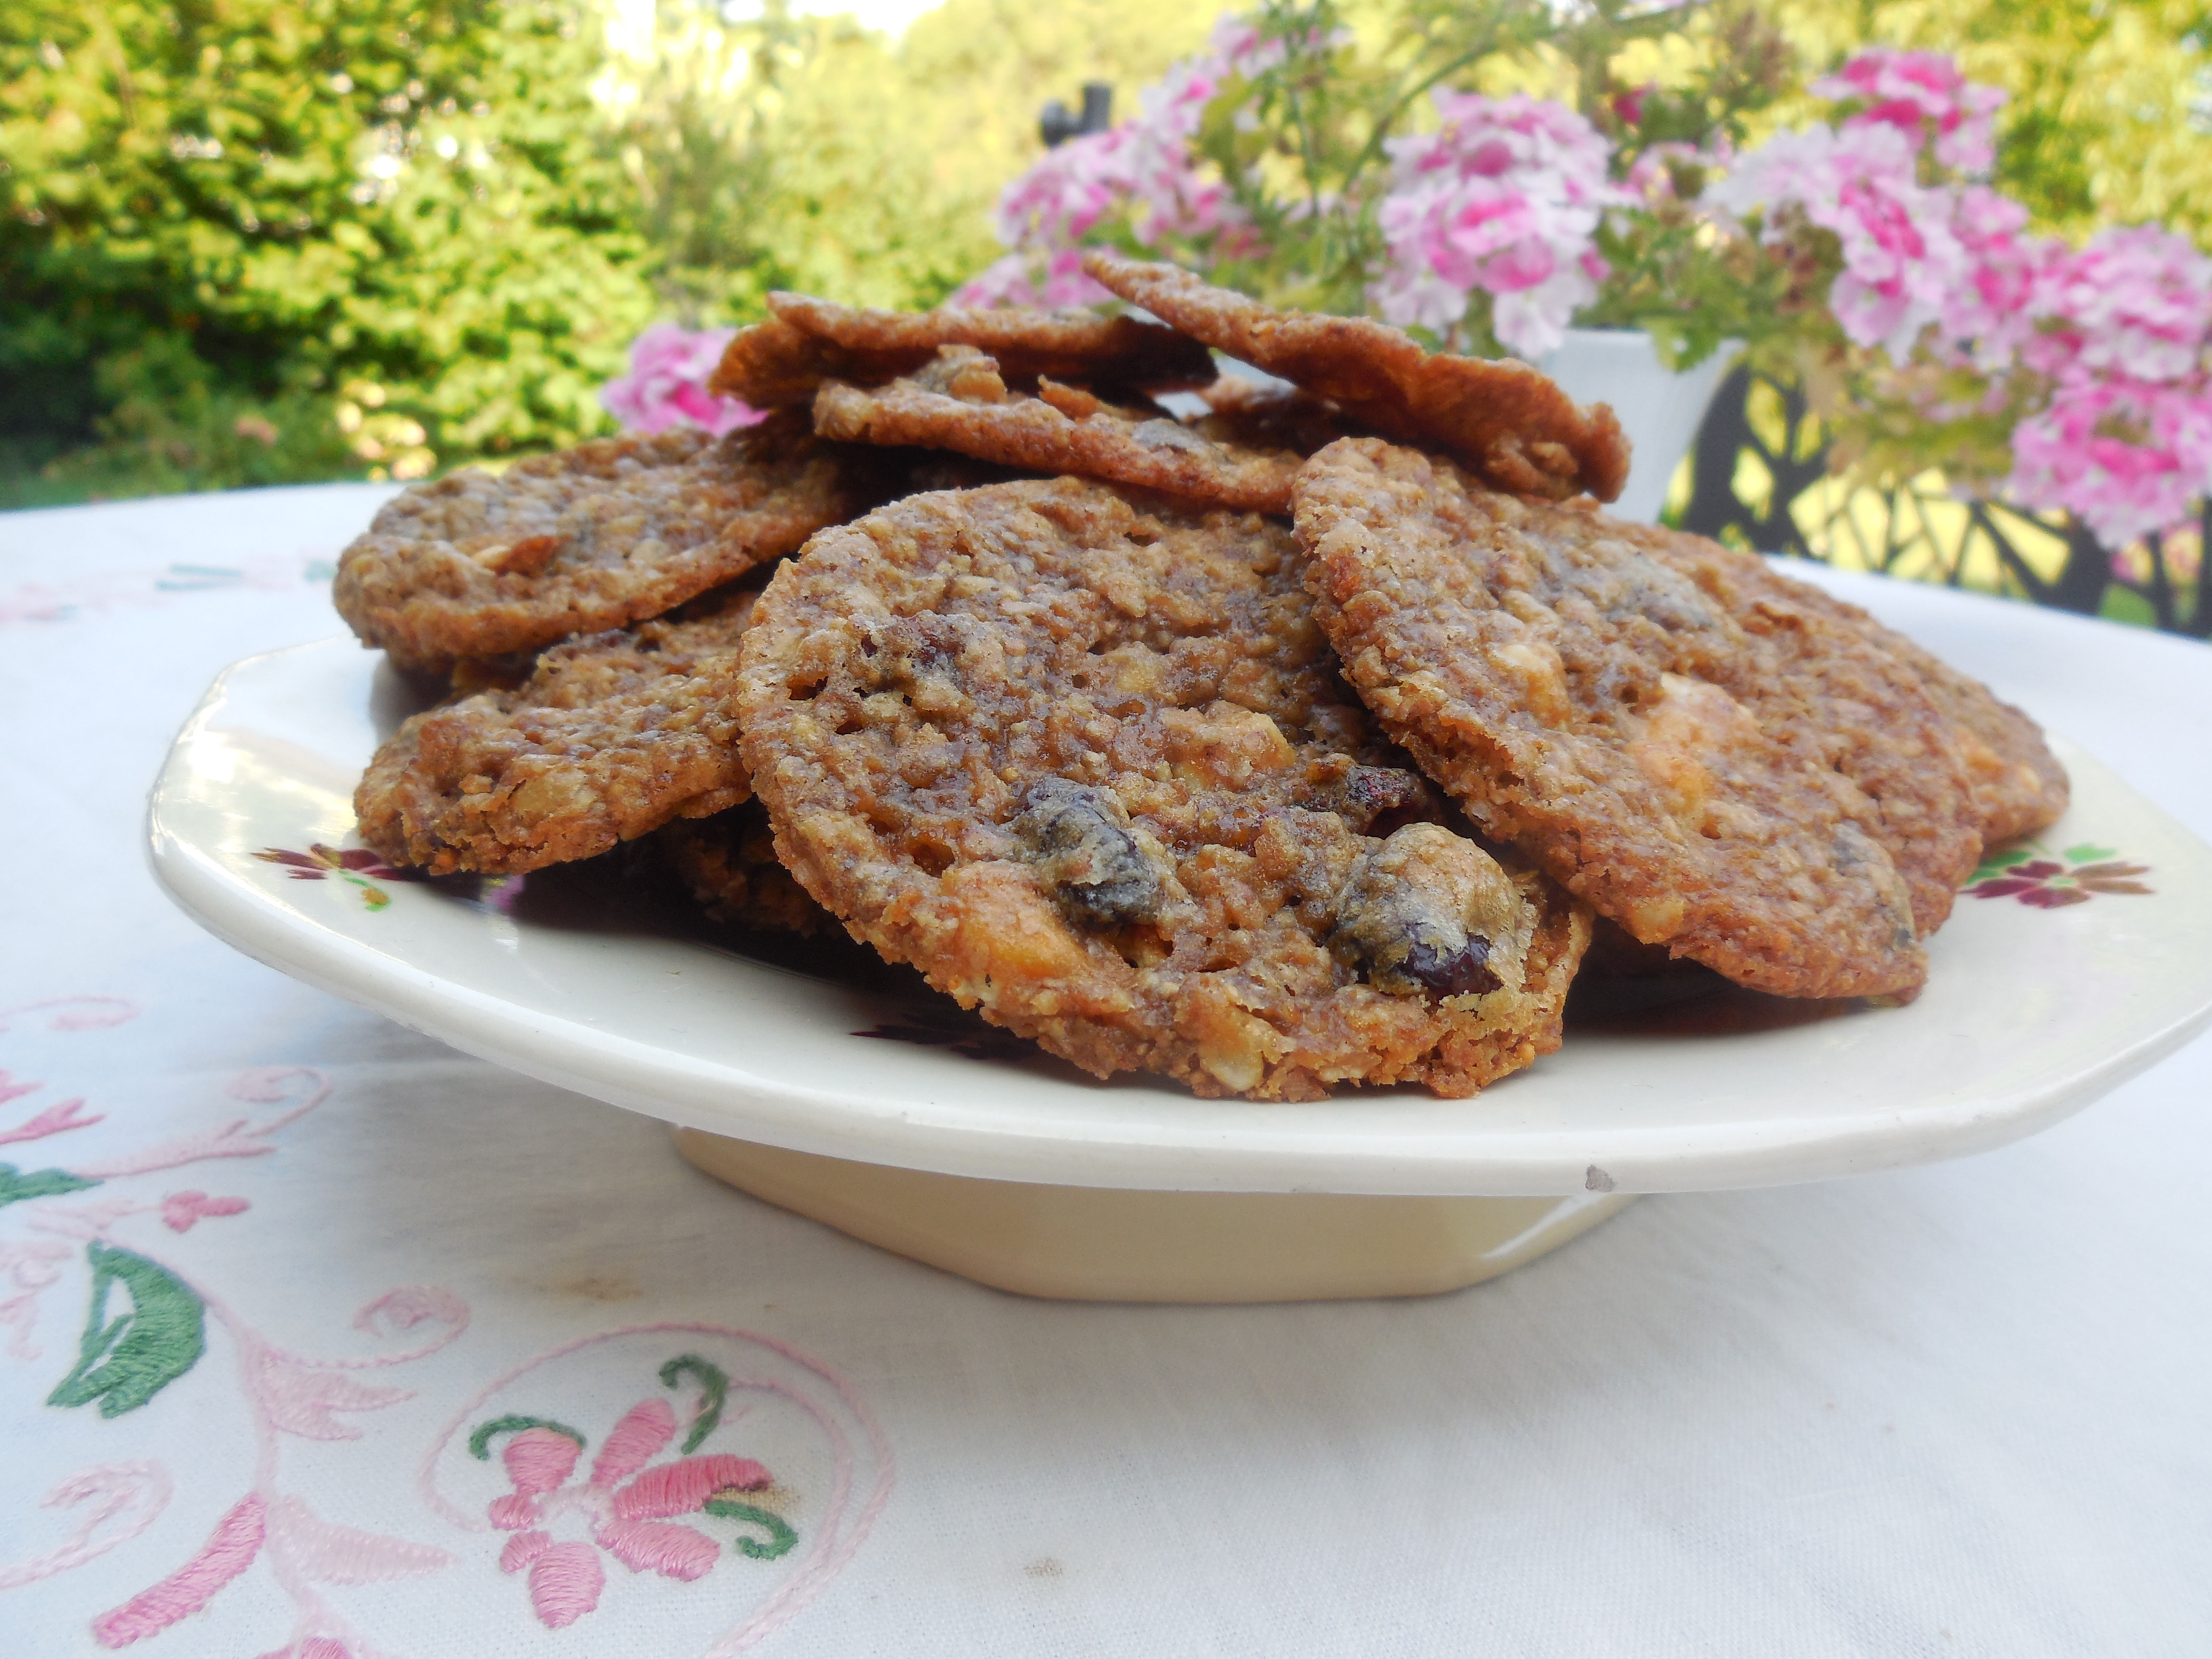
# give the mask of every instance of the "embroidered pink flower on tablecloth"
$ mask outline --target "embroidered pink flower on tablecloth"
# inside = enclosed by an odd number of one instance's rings
[[[568,1625],[596,1608],[605,1581],[598,1553],[603,1549],[634,1571],[651,1571],[678,1580],[695,1580],[710,1571],[720,1552],[715,1540],[668,1517],[702,1512],[716,1493],[731,1489],[755,1491],[772,1484],[770,1473],[757,1462],[724,1454],[698,1455],[647,1467],[678,1432],[674,1411],[665,1401],[649,1398],[633,1407],[608,1436],[582,1485],[568,1485],[582,1449],[576,1440],[550,1427],[526,1427],[506,1445],[501,1458],[514,1490],[493,1500],[487,1513],[494,1527],[513,1533],[499,1564],[508,1573],[527,1570],[532,1607],[542,1622],[553,1629]],[[592,1541],[555,1539],[550,1524],[572,1513],[586,1520]]]

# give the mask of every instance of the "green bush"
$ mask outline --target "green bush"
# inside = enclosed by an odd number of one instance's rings
[[[539,0],[118,0],[92,9],[59,0],[13,0],[0,16],[0,486],[21,499],[65,490],[123,493],[359,474],[365,467],[418,476],[445,458],[562,443],[603,425],[595,392],[655,307],[626,179],[603,143],[588,82],[602,56],[595,16]]]

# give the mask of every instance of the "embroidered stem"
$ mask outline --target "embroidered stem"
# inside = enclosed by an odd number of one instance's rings
[[[750,1559],[771,1561],[785,1554],[797,1543],[798,1534],[781,1516],[757,1506],[732,1499],[709,1498],[702,1507],[706,1514],[761,1526],[769,1533],[769,1541],[765,1544],[742,1534],[735,1541],[736,1549]]]
[[[225,1091],[234,1098],[259,1103],[288,1101],[293,1081],[302,1079],[308,1085],[307,1097],[286,1111],[258,1123],[237,1118],[217,1130],[172,1140],[106,1163],[78,1166],[75,1174],[105,1180],[173,1168],[210,1158],[259,1157],[276,1150],[267,1138],[315,1109],[330,1094],[331,1085],[322,1072],[307,1067],[258,1068],[234,1079]]]
[[[173,1492],[171,1479],[163,1466],[149,1461],[101,1465],[71,1476],[50,1491],[41,1501],[42,1508],[74,1507],[90,1503],[94,1507],[66,1543],[40,1556],[0,1569],[0,1590],[17,1588],[82,1565],[143,1533],[161,1514]],[[103,1533],[101,1529],[121,1516],[122,1523]]]
[[[49,1012],[48,1029],[62,1032],[108,1028],[127,1022],[139,1013],[138,1006],[126,999],[100,995],[74,995],[42,1000],[0,1011],[0,1032],[6,1032],[14,1018],[29,1013]]]
[[[660,1369],[659,1376],[663,1386],[673,1389],[686,1372],[699,1377],[702,1395],[690,1429],[680,1449],[687,1455],[696,1451],[720,1421],[726,1400],[729,1379],[720,1369],[697,1354],[684,1354],[667,1361]]]
[[[105,1115],[81,1115],[81,1109],[85,1103],[82,1097],[75,1097],[46,1109],[18,1127],[0,1133],[0,1145],[26,1142],[73,1129],[88,1127],[105,1121]],[[6,1099],[42,1085],[33,1085],[0,1090],[0,1099]],[[0,1071],[0,1080],[8,1075]]]

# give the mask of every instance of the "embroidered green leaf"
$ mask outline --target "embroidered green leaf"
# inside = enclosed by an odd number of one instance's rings
[[[2062,856],[2070,863],[2087,863],[2112,859],[2118,856],[2118,850],[2085,842],[2065,849]]]
[[[0,1207],[21,1200],[79,1191],[100,1184],[97,1180],[79,1176],[57,1168],[22,1172],[11,1164],[0,1164]]]
[[[659,1370],[659,1380],[665,1387],[674,1389],[687,1372],[699,1378],[702,1395],[691,1426],[681,1450],[687,1455],[696,1451],[719,1422],[726,1401],[728,1384],[726,1375],[709,1361],[696,1354],[684,1354],[667,1361]]]
[[[76,1365],[47,1398],[50,1405],[75,1408],[98,1401],[101,1417],[112,1418],[143,1407],[164,1388],[191,1370],[204,1350],[204,1307],[198,1295],[168,1270],[134,1253],[95,1241],[87,1247],[94,1273],[88,1315]],[[130,1310],[108,1320],[106,1305],[111,1287],[121,1284],[131,1304]]]
[[[535,1428],[544,1428],[571,1438],[580,1450],[587,1444],[586,1438],[581,1432],[555,1420],[527,1416],[510,1415],[494,1419],[478,1426],[472,1433],[468,1443],[469,1452],[479,1461],[489,1461],[490,1442],[495,1436]]]
[[[764,1509],[733,1499],[710,1498],[702,1507],[706,1514],[763,1527],[770,1535],[766,1544],[743,1534],[735,1540],[736,1549],[750,1559],[771,1561],[787,1553],[796,1544],[798,1534],[782,1518]]]

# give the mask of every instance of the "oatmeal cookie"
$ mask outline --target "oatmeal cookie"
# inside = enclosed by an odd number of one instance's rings
[[[1440,825],[1436,799],[1343,687],[1301,584],[1301,561],[1289,530],[1256,514],[1189,513],[1079,479],[1056,479],[913,497],[818,538],[769,585],[741,659],[743,746],[786,866],[851,932],[987,1017],[1101,1076],[1131,1068],[1168,1073],[1203,1095],[1300,1100],[1348,1082],[1419,1081],[1441,1094],[1463,1095],[1556,1048],[1564,992],[1587,939],[1587,914],[1547,881]]]
[[[1786,602],[1850,626],[1898,659],[1918,676],[1931,701],[1953,721],[1972,790],[1983,842],[1989,847],[2045,828],[2062,816],[2069,802],[2070,783],[2063,766],[2051,753],[2037,723],[2023,711],[2000,700],[1987,688],[1861,610],[1807,583],[1792,580],[1750,555],[1731,555],[1739,562],[1736,579],[1747,590],[1784,594]]]
[[[881,464],[867,451],[842,452],[814,438],[803,415],[793,412],[717,441],[694,430],[597,441],[518,463],[496,477],[470,469],[410,489],[380,508],[369,530],[341,556],[333,603],[360,637],[408,668],[442,672],[456,659],[536,651],[558,640],[659,615],[801,544],[816,529],[843,520],[882,498],[872,475]]]
[[[1217,370],[1205,345],[1158,324],[1129,318],[1105,318],[1086,310],[945,307],[914,313],[852,308],[792,293],[769,295],[770,319],[738,332],[708,382],[709,389],[760,408],[781,408],[809,401],[826,380],[875,386],[920,370],[945,345],[969,346],[992,356],[1010,379],[1030,381],[1037,376],[1147,391],[1194,387],[1213,381]]]
[[[1270,383],[1240,375],[1225,375],[1198,393],[1208,411],[1191,420],[1193,428],[1214,440],[1267,449],[1287,450],[1304,459],[1343,436],[1372,435],[1332,403],[1294,386]]]
[[[1516,842],[1552,875],[1636,937],[1778,995],[1825,997],[1911,993],[1926,975],[1915,907],[1934,925],[1979,850],[1978,823],[1952,727],[1904,665],[1858,633],[1762,586],[1746,592],[1738,570],[1708,544],[1615,522],[1585,507],[1528,502],[1484,489],[1448,463],[1372,440],[1347,440],[1321,453],[1301,471],[1296,517],[1321,620],[1367,704],[1486,831]]]
[[[816,397],[813,418],[818,435],[839,440],[948,449],[1001,465],[1148,487],[1207,505],[1288,514],[1292,480],[1303,457],[1290,451],[1218,441],[1174,419],[1120,408],[1083,389],[1041,377],[1035,397],[1010,391],[994,359],[968,346],[948,346],[915,375],[868,390],[830,380]]]
[[[744,592],[698,620],[662,619],[572,640],[545,652],[520,690],[478,692],[411,718],[378,750],[355,794],[362,837],[390,862],[444,872],[516,873],[597,855],[680,816],[707,817],[746,800],[752,793],[737,749],[732,695],[738,642],[759,595]]]
[[[1612,410],[1605,404],[1580,408],[1547,376],[1516,360],[1486,361],[1425,351],[1404,331],[1370,319],[1276,310],[1230,290],[1215,288],[1172,264],[1141,263],[1100,249],[1085,255],[1084,270],[1115,294],[1213,347],[1331,402],[1346,416],[1376,433],[1445,453],[1498,489],[1547,498],[1565,498],[1584,490],[1605,501],[1617,497],[1629,474],[1629,445]]]
[[[1823,594],[1773,572],[1759,556],[1731,550],[1703,538],[1656,526],[1605,521],[1606,530],[1691,579],[1749,633],[1772,647],[1792,692],[1814,712],[1779,731],[1816,761],[1838,772],[1875,799],[1881,810],[1883,845],[1911,891],[1916,927],[1924,939],[1948,917],[1960,884],[1978,862],[1983,843],[1982,819],[1966,754],[1969,734],[1931,690],[1923,675],[1882,641],[1835,613]]]
[[[786,871],[775,854],[771,826],[761,802],[754,799],[707,817],[672,821],[655,832],[652,841],[671,869],[715,921],[749,929],[775,929],[811,938],[830,918]]]

